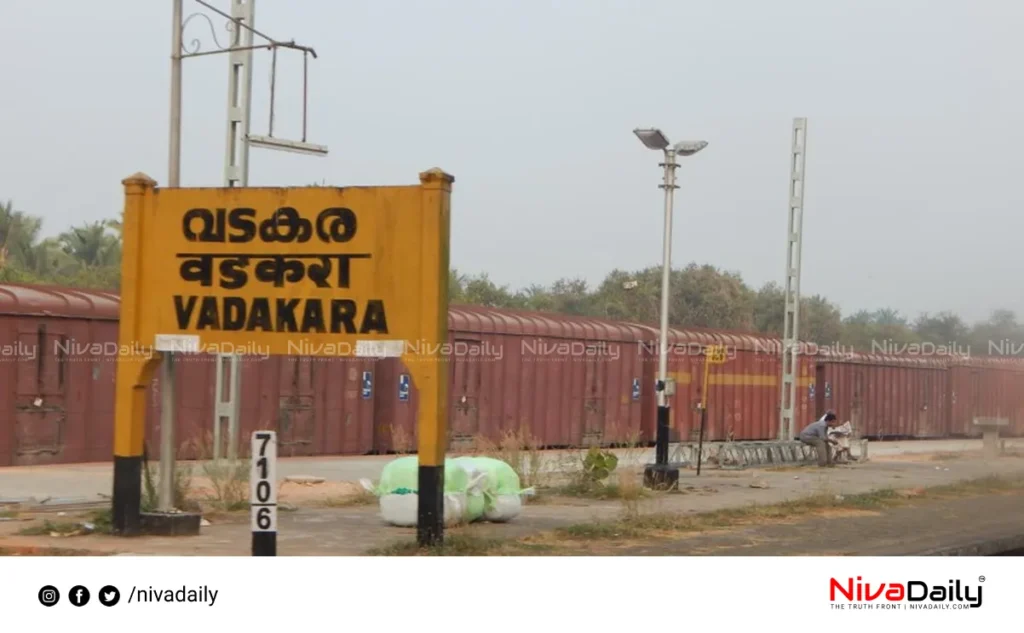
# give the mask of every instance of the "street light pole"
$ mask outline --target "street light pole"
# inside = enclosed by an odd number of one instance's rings
[[[669,148],[664,150],[664,174],[662,187],[665,191],[663,245],[663,264],[661,293],[659,347],[658,398],[655,463],[660,466],[667,466],[668,458],[670,403],[666,389],[667,379],[668,331],[670,294],[672,220],[675,184],[675,171],[678,166],[675,151]]]
[[[169,144],[168,187],[180,187],[181,120],[182,86],[182,43],[183,21],[183,0],[173,0],[171,68],[170,125]]]
[[[655,463],[645,467],[644,482],[648,487],[662,489],[674,488],[678,485],[679,465],[669,464],[669,426],[671,417],[670,398],[674,393],[674,385],[668,379],[668,332],[670,288],[672,223],[675,183],[675,171],[678,166],[676,159],[680,156],[692,156],[707,146],[706,141],[683,141],[671,146],[668,139],[658,128],[635,129],[634,133],[648,149],[664,152],[664,161],[661,165],[664,171],[662,187],[665,192],[663,248],[663,262],[659,338],[659,369],[656,389],[658,396],[657,423],[655,443]]]

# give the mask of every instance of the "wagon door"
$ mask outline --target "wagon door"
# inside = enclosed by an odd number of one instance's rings
[[[973,429],[973,419],[984,415],[982,411],[981,376],[979,371],[972,368],[970,378],[970,386],[969,415],[966,424],[966,429]]]
[[[932,379],[933,371],[924,369],[918,379],[921,383],[921,394],[918,415],[918,422],[916,431],[916,435],[920,437],[931,437],[936,435],[935,431],[932,426],[932,422],[934,413],[929,405],[932,393]]]
[[[868,435],[868,431],[864,425],[863,405],[864,397],[864,373],[862,369],[856,369],[854,372],[854,379],[853,394],[851,404],[851,424],[855,436]]]
[[[584,445],[600,444],[604,433],[606,410],[604,396],[606,392],[607,366],[603,349],[596,345],[590,345],[586,347],[583,404],[584,413],[583,440]]]
[[[67,377],[66,351],[68,342],[67,337],[59,333],[48,332],[45,325],[40,325],[36,331],[19,331],[18,335],[15,416],[15,428],[13,465],[45,464],[58,462],[63,452],[66,438],[66,427],[65,397]]]
[[[826,399],[826,367],[821,364],[817,364],[815,370],[815,405],[814,419],[820,419],[824,414],[827,406]]]
[[[279,446],[282,456],[303,456],[313,454],[315,425],[314,360],[308,357],[288,356],[281,359],[278,426]]]
[[[460,351],[480,349],[480,341],[464,339],[455,339],[455,347],[451,359],[453,365],[451,382],[452,402],[451,426],[449,434],[449,446],[454,449],[471,446],[479,430],[479,399],[481,383],[481,358],[472,353],[460,353]]]

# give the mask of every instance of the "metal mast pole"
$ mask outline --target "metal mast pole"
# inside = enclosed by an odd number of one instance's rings
[[[161,420],[158,507],[161,512],[168,512],[174,508],[173,485],[175,464],[174,435],[175,412],[174,357],[173,352],[163,352],[160,365],[161,379]],[[171,53],[171,78],[168,187],[180,187],[181,138],[182,70],[182,62],[183,0],[173,0],[172,48]]]
[[[785,303],[782,358],[782,376],[780,398],[780,413],[779,440],[791,440],[795,434],[795,406],[797,399],[797,387],[799,344],[800,288],[803,211],[807,133],[807,118],[794,118],[793,123],[790,163],[791,167],[787,240]]]
[[[227,116],[227,131],[224,179],[226,187],[240,186],[245,188],[248,184],[248,172],[250,117],[252,86],[253,34],[255,0],[231,0],[231,17],[235,22],[233,48],[246,50],[230,50],[228,55],[229,75],[229,86]],[[240,25],[247,25],[248,29]]]
[[[668,332],[670,293],[672,220],[675,184],[676,154],[672,148],[665,150],[664,174],[662,187],[665,191],[664,225],[663,238],[663,265],[661,290],[659,360],[659,380],[655,463],[659,465],[668,465],[670,402],[666,393],[667,375]]]
[[[255,0],[231,0],[231,18],[235,22],[232,49],[228,55],[229,76],[224,181],[226,187],[248,187],[249,157],[249,137],[251,116],[253,37]],[[216,358],[213,459],[220,459],[222,447],[221,427],[226,420],[228,430],[227,459],[232,460],[237,458],[240,378],[240,357],[235,354],[218,354]],[[225,366],[228,365],[228,393],[226,399],[224,394]]]

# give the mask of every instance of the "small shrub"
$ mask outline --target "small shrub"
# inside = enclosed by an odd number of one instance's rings
[[[215,451],[212,433],[207,432],[192,441],[189,446],[190,451],[201,463],[200,469],[203,477],[209,482],[209,492],[202,497],[203,504],[212,510],[227,512],[239,511],[248,508],[249,500],[249,481],[251,466],[248,443],[242,442],[237,451],[238,458],[234,460],[227,459],[226,449],[218,459],[213,459]]]
[[[604,451],[593,445],[588,451],[583,459],[583,476],[588,482],[595,483],[602,482],[609,478],[616,468],[618,464],[618,457],[613,453],[609,451]]]
[[[241,459],[233,461],[225,459],[204,462],[202,468],[204,475],[210,482],[211,494],[207,495],[206,501],[216,509],[229,512],[247,509],[249,502],[249,478],[251,465],[249,459]]]
[[[522,488],[535,487],[542,484],[543,454],[539,447],[539,441],[524,430],[515,431],[506,430],[497,443],[478,435],[474,452],[503,461],[511,466],[519,478]]]
[[[172,504],[174,508],[186,511],[193,511],[198,510],[198,504],[191,498],[192,486],[192,470],[190,464],[175,461],[174,480],[172,487]],[[143,496],[141,500],[141,507],[144,512],[154,512],[159,506],[159,478],[156,473],[159,465],[151,463],[148,458],[148,450],[144,449],[143,490]]]
[[[624,519],[633,519],[640,516],[640,501],[649,495],[648,491],[642,486],[642,474],[633,469],[625,469],[617,473],[617,485],[622,505],[622,514]]]
[[[102,534],[108,534],[112,532],[113,525],[112,520],[112,510],[110,507],[93,511],[89,516],[89,522],[93,524],[94,532]]]

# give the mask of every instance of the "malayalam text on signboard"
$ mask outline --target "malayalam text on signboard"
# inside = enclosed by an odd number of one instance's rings
[[[423,186],[366,188],[244,188],[146,189],[141,212],[136,286],[142,296],[136,323],[137,339],[142,346],[170,340],[200,352],[204,345],[232,344],[242,348],[256,341],[267,353],[282,354],[349,355],[382,342],[405,344],[432,336],[437,324],[423,323],[423,261],[437,261],[447,244],[446,210],[436,208],[447,200],[426,195]]]

